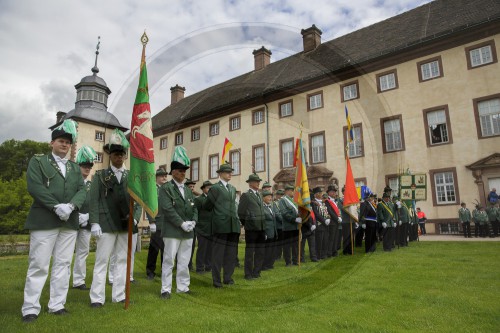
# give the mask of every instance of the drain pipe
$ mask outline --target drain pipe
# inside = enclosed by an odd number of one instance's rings
[[[270,158],[269,160],[270,155],[269,136],[269,112],[268,108],[267,103],[264,103],[265,107],[266,121],[266,156],[267,154],[266,162],[267,166],[266,164],[267,181],[270,182]]]

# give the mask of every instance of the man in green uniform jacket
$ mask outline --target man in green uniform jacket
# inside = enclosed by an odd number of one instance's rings
[[[198,241],[198,245],[196,257],[196,272],[201,274],[205,272],[211,271],[211,264],[212,246],[211,235],[212,231],[211,224],[212,212],[203,208],[204,202],[206,201],[208,192],[213,184],[209,181],[204,181],[202,187],[201,185],[202,194],[194,199],[195,205],[198,211],[198,222],[195,229]]]
[[[128,240],[128,228],[130,197],[127,190],[128,171],[123,166],[128,143],[122,133],[118,130],[111,137],[117,139],[119,134],[122,141],[112,141],[104,146],[104,151],[110,155],[111,166],[106,169],[98,170],[93,177],[90,192],[90,213],[91,233],[97,240],[96,257],[90,294],[91,308],[101,308],[105,302],[106,273],[111,254],[116,255],[115,267],[113,272],[112,303],[125,301],[125,289]],[[141,216],[134,216],[134,220],[138,221]]]
[[[222,164],[217,171],[219,175],[219,181],[210,188],[203,206],[204,209],[212,212],[212,272],[213,284],[215,288],[222,288],[222,283],[230,285],[235,284],[232,278],[237,260],[237,250],[240,231],[240,222],[237,215],[236,204],[236,188],[229,183],[233,170],[229,164]],[[221,272],[223,269],[223,281],[221,281]]]
[[[65,158],[72,144],[76,138],[76,125],[72,120],[68,120],[52,132],[52,153],[47,155],[36,155],[30,160],[26,176],[28,191],[34,200],[25,223],[25,228],[30,230],[30,248],[28,260],[28,268],[24,291],[24,302],[22,306],[23,322],[30,322],[37,319],[41,309],[39,302],[48,273],[51,257],[53,257],[50,285],[50,299],[48,305],[49,313],[60,315],[68,313],[65,306],[70,277],[70,269],[79,223],[78,209],[83,205],[86,195],[83,179],[78,165]],[[66,125],[75,130],[70,131]]]
[[[186,171],[189,167],[189,159],[181,157],[185,154],[180,152],[185,148],[178,146],[171,163],[171,174],[173,178],[170,182],[165,183],[160,189],[159,194],[159,209],[163,219],[161,231],[164,243],[164,260],[162,266],[162,278],[161,297],[165,299],[169,299],[172,291],[172,279],[174,262],[177,258],[176,277],[176,288],[177,293],[191,293],[189,288],[190,284],[190,275],[188,265],[190,260],[195,226],[198,219],[198,212],[195,206],[194,200],[194,196],[190,188],[184,185]]]
[[[465,238],[471,238],[471,230],[470,225],[472,217],[471,214],[470,210],[466,207],[466,203],[462,201],[461,206],[461,207],[458,212],[460,222],[461,222]]]
[[[393,245],[393,238],[391,237],[393,233],[391,231],[395,227],[394,214],[391,209],[389,200],[390,196],[387,192],[383,194],[383,199],[377,206],[377,222],[381,225],[383,229],[382,233],[383,237],[383,247],[384,251],[388,252],[392,251]]]
[[[280,199],[279,206],[283,221],[283,233],[284,237],[283,244],[283,255],[286,266],[298,265],[298,234],[299,236],[298,226],[302,221],[301,217],[299,217],[297,205],[293,200],[294,186],[290,185],[285,185],[285,195]]]

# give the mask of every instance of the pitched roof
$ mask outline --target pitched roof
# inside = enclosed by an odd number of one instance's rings
[[[266,101],[284,97],[283,93],[290,95],[297,94],[301,86],[328,76],[332,83],[344,79],[340,74],[345,71],[393,54],[425,45],[434,40],[447,37],[489,22],[500,22],[500,0],[437,0],[401,14],[319,45],[315,50],[305,53],[301,52],[270,64],[263,69],[241,75],[186,97],[160,111],[152,120],[154,133],[174,130],[185,127],[194,122],[199,122],[249,107],[261,105]],[[357,68],[362,72],[363,68]]]

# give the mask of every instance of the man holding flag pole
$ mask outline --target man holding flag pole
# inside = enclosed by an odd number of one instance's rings
[[[353,247],[352,218],[357,222],[358,220],[357,215],[357,211],[355,205],[359,203],[359,199],[357,193],[354,180],[349,158],[349,145],[353,140],[353,132],[350,118],[348,114],[347,106],[345,106],[345,111],[348,131],[347,136],[348,142],[346,146],[346,178],[343,201],[342,204],[342,209],[349,214],[351,254],[352,256],[354,252]]]
[[[149,40],[145,32],[140,39],[143,46],[141,61],[139,82],[132,116],[130,136],[130,168],[128,184],[128,192],[131,198],[128,231],[127,276],[130,276],[131,258],[132,229],[133,217],[132,211],[134,200],[141,205],[146,212],[153,218],[157,215],[158,209],[158,195],[155,182],[155,170],[154,161],[153,138],[149,100],[147,71],[145,57],[145,48]],[[128,308],[130,296],[130,282],[128,278],[126,281],[126,288],[125,309]]]

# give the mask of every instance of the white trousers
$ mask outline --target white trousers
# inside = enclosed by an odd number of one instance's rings
[[[134,281],[133,274],[134,270],[135,254],[137,246],[138,238],[138,233],[133,233],[132,236],[131,260],[130,281]],[[116,266],[116,254],[113,252],[110,258],[109,264],[108,279],[110,284],[113,284],[114,276],[114,270]],[[126,267],[125,265],[125,269],[126,271]]]
[[[184,292],[189,291],[190,279],[190,275],[188,267],[191,255],[193,239],[185,239],[163,238],[164,244],[164,250],[162,268],[162,278],[161,276],[162,284],[161,293],[167,292],[171,293],[172,285],[172,280],[174,261],[177,255],[176,287],[177,292]]]
[[[76,242],[74,263],[73,270],[73,287],[79,286],[85,284],[86,272],[86,260],[88,256],[89,252],[90,245],[91,231],[84,229],[79,229],[77,235]]]
[[[22,308],[22,315],[34,314],[38,315],[41,311],[40,300],[41,294],[48,275],[51,256],[53,259],[50,281],[50,299],[48,305],[48,312],[54,312],[63,309],[66,301],[70,277],[70,267],[75,245],[77,231],[64,228],[58,228],[49,230],[35,230],[30,232],[30,248],[28,260],[29,264],[26,279],[24,291],[24,302]]]
[[[112,289],[112,302],[119,302],[125,299],[125,278],[127,251],[127,244],[128,236],[126,232],[104,233],[98,238],[97,243],[96,256],[92,283],[90,291],[90,297],[91,303],[105,303],[105,291],[107,267],[109,259],[112,253],[116,253],[116,258],[114,272],[114,279]]]

